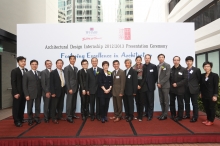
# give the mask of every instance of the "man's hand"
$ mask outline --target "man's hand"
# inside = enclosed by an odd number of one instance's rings
[[[51,93],[49,92],[47,92],[46,95],[47,98],[50,98]]]
[[[141,86],[137,85],[139,86],[136,88],[141,89]]]
[[[173,83],[173,87],[177,87],[177,84],[175,83]]]
[[[199,97],[202,98],[202,95],[200,93]]]
[[[20,94],[16,94],[15,96],[14,94],[14,98],[18,99],[20,96]]]
[[[69,94],[73,94],[73,91],[71,90],[69,90]]]
[[[89,91],[87,91],[87,95],[90,95]]]
[[[56,98],[56,94],[55,94],[50,95],[54,98],[55,96]]]
[[[86,91],[84,90],[82,90],[82,94],[85,95],[86,93]]]
[[[134,93],[133,96],[136,96],[136,93]]]
[[[161,88],[161,84],[157,84],[158,88]]]
[[[213,101],[217,101],[217,97],[215,96],[213,96],[212,99]]]
[[[26,100],[30,100],[30,97],[28,96],[26,96]]]
[[[119,94],[120,97],[124,96],[122,95],[124,94]]]

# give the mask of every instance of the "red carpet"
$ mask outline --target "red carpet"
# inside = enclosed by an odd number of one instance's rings
[[[145,116],[142,122],[138,122],[136,119],[129,123],[122,119],[120,122],[115,123],[111,120],[103,124],[99,120],[91,121],[89,117],[85,123],[80,119],[75,120],[75,121],[72,125],[66,121],[62,121],[58,124],[53,124],[50,120],[50,123],[44,123],[43,118],[41,124],[30,126],[26,123],[22,124],[24,126],[19,128],[14,126],[12,117],[9,117],[1,121],[0,122],[0,145],[7,146],[22,145],[20,146],[37,145],[61,145],[59,146],[68,145],[109,145],[114,144],[123,145],[140,144],[138,145],[169,143],[196,143],[203,142],[213,143],[220,142],[220,120],[216,119],[213,126],[206,126],[201,123],[206,117],[204,113],[200,112],[198,122],[194,123],[190,123],[189,119],[180,121],[181,122],[177,123],[168,118],[168,119],[163,121],[159,121],[156,117],[160,115],[160,112],[155,112],[154,117],[152,121],[147,121]],[[110,113],[109,116],[113,116]]]

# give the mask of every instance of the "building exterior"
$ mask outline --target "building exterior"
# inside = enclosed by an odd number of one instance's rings
[[[117,13],[117,22],[132,22],[134,21],[133,12],[133,0],[119,0],[118,8]]]
[[[73,18],[74,10],[74,0],[58,0],[58,22],[61,23],[73,23],[74,21],[74,16]]]
[[[75,0],[75,23],[86,22],[103,22],[103,15],[102,4],[102,0]]]

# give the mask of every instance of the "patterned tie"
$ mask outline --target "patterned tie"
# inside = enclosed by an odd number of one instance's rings
[[[64,85],[64,81],[62,73],[62,69],[60,72],[61,87],[65,86]]]
[[[94,68],[94,74],[96,77],[96,68]]]

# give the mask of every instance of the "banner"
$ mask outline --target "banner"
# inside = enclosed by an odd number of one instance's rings
[[[64,67],[69,65],[69,55],[74,55],[77,57],[75,66],[81,69],[81,60],[86,58],[89,62],[89,67],[91,67],[91,57],[98,57],[98,66],[102,68],[101,64],[104,61],[109,61],[110,65],[109,70],[113,71],[112,61],[116,59],[120,61],[120,68],[124,70],[125,69],[124,60],[128,58],[132,59],[132,65],[134,65],[136,56],[143,56],[142,63],[144,63],[144,56],[148,54],[152,55],[151,63],[158,65],[157,55],[161,53],[165,54],[165,62],[166,62],[173,66],[173,62],[172,60],[174,56],[180,56],[182,66],[186,66],[185,61],[185,57],[190,56],[195,56],[194,45],[194,23],[73,23],[69,24],[18,24],[17,29],[17,56],[25,56],[27,59],[27,63],[26,67],[30,70],[30,60],[35,59],[39,61],[38,71],[41,71],[45,69],[44,61],[48,59],[51,60],[53,64],[52,69],[56,68],[55,60],[62,59],[64,62]],[[161,111],[158,92],[159,91],[155,90],[155,111]],[[80,102],[80,97],[78,94],[77,103],[77,112],[80,112],[81,103]],[[113,112],[113,104],[111,98],[109,108],[109,112]],[[43,101],[42,99],[41,108],[41,112],[43,112]],[[66,112],[66,105],[65,101],[63,112]]]

